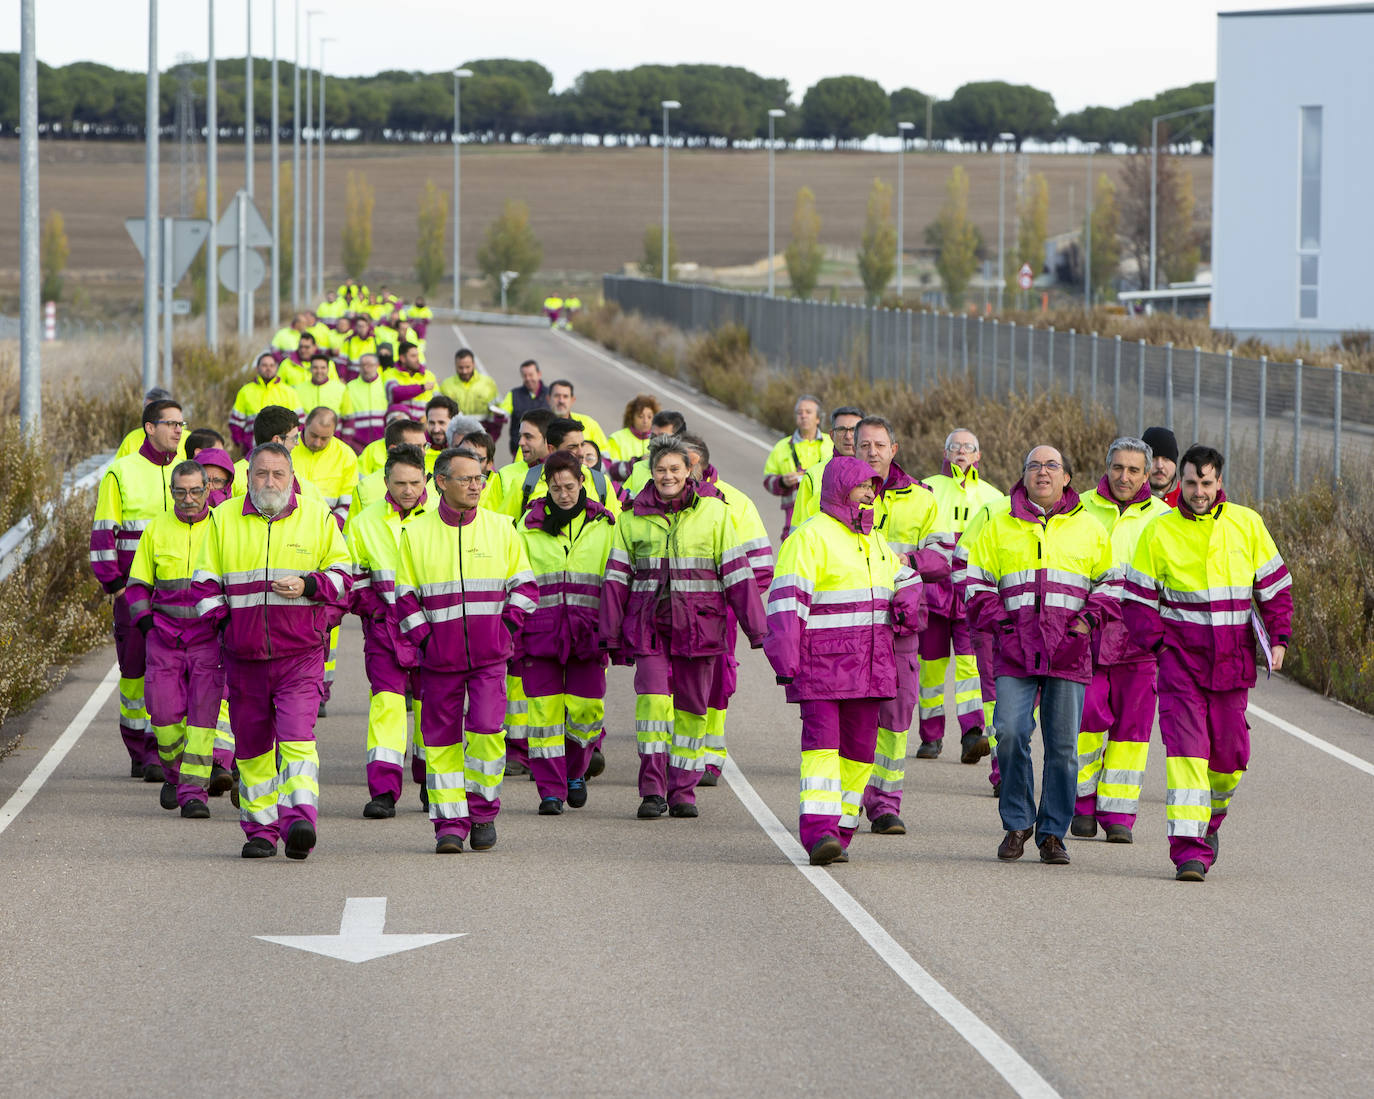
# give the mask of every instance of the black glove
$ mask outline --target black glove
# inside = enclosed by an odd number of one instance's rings
[[[790,685],[794,682],[794,677],[790,676],[777,675],[775,678],[777,684],[784,686]]]
[[[135,625],[142,635],[146,638],[153,628],[154,624],[152,615],[148,614],[138,620]]]

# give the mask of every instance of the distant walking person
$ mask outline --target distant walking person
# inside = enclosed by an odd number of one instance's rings
[[[804,395],[797,399],[794,408],[796,430],[774,446],[765,463],[763,484],[766,491],[779,497],[783,514],[782,538],[786,538],[790,532],[798,487],[808,469],[829,460],[833,452],[832,439],[819,430],[820,404],[814,396]]]
[[[972,538],[967,550],[968,611],[978,626],[996,635],[997,699],[995,717],[1002,784],[999,807],[1006,834],[997,854],[1001,860],[1018,860],[1033,832],[1043,863],[1059,865],[1070,862],[1063,839],[1070,826],[1075,797],[1076,747],[1086,685],[1092,677],[1091,631],[1120,616],[1120,571],[1113,565],[1111,543],[1101,524],[1087,514],[1069,483],[1070,473],[1058,449],[1039,445],[1026,456],[1022,480],[1012,489],[1007,508],[999,506]],[[1037,812],[1030,744],[1037,701],[1044,749],[1041,795]]]
[[[324,665],[329,631],[341,620],[352,581],[352,565],[339,528],[325,503],[297,493],[288,449],[279,443],[263,443],[249,456],[247,497],[227,501],[213,511],[192,588],[198,610],[222,627],[230,719],[237,743],[241,824],[247,838],[241,853],[245,859],[274,856],[278,840],[284,838],[287,858],[305,859],[315,846],[319,791],[319,758],[313,730],[323,694]]]
[[[1159,653],[1159,726],[1167,756],[1166,822],[1170,852],[1178,881],[1201,882],[1217,860],[1220,828],[1250,758],[1250,737],[1245,715],[1249,688],[1256,683],[1256,634],[1268,652],[1273,670],[1281,670],[1290,638],[1293,580],[1259,514],[1226,499],[1222,482],[1223,456],[1215,448],[1194,445],[1179,462],[1181,493],[1178,508],[1154,521],[1140,537],[1127,575],[1125,625],[1144,647]]]

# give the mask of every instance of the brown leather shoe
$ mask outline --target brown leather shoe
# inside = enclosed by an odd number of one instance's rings
[[[1049,835],[1039,844],[1040,858],[1043,863],[1054,865],[1065,865],[1070,863],[1070,857],[1061,839],[1053,835]]]
[[[1016,830],[1009,830],[998,849],[997,855],[1000,860],[1011,861],[1021,858],[1024,852],[1026,843],[1033,834],[1033,828]]]

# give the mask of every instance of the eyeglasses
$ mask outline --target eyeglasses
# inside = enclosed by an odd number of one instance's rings
[[[203,487],[181,488],[172,488],[170,491],[172,496],[178,500],[202,496],[206,493],[207,489]]]
[[[174,427],[181,429],[186,426],[184,421],[172,420],[159,420],[153,422],[155,426],[165,426]]]
[[[965,454],[977,452],[979,448],[976,443],[953,443],[946,446],[945,450],[949,453],[960,454]]]
[[[483,474],[467,476],[441,475],[446,481],[453,482],[461,486],[466,486],[478,484],[486,480]]]
[[[1036,473],[1042,471],[1054,473],[1060,472],[1063,468],[1062,463],[1055,461],[1049,461],[1045,462],[1028,462],[1025,466],[1025,471],[1029,473]]]
[[[832,435],[854,435],[856,428],[851,426],[847,427],[836,426],[832,428]]]

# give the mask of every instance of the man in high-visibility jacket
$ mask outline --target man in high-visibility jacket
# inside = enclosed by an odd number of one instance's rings
[[[961,734],[961,763],[974,765],[993,749],[985,728],[990,712],[985,710],[975,640],[961,603],[956,598],[948,614],[932,610],[921,636],[921,651],[918,759],[936,758],[941,752],[947,710],[954,710]],[[922,481],[936,499],[935,541],[933,545],[953,566],[954,552],[968,520],[984,505],[1000,499],[1004,494],[982,480],[978,467],[982,452],[977,437],[967,429],[957,428],[946,437],[941,472]],[[945,688],[952,649],[954,656],[955,673],[953,699],[947,699]]]
[[[774,446],[765,463],[763,484],[766,491],[779,497],[783,514],[783,540],[790,532],[798,486],[809,468],[821,464],[830,458],[833,452],[833,440],[819,430],[820,404],[812,395],[803,395],[797,399],[794,408],[796,430]]]
[[[570,328],[573,322],[582,309],[581,299],[575,295],[571,295],[564,300],[562,315],[562,327],[566,329]]]
[[[370,799],[362,811],[367,819],[392,819],[402,790],[406,742],[406,695],[414,699],[414,748],[412,758],[412,778],[420,786],[422,802],[428,803],[424,783],[424,750],[420,727],[419,683],[417,674],[418,652],[400,636],[393,613],[400,530],[436,506],[427,491],[423,457],[418,447],[399,445],[389,455],[383,472],[386,495],[352,516],[345,532],[354,563],[354,578],[349,607],[363,622],[365,668],[371,692],[367,728],[366,774]]]
[[[841,406],[830,413],[833,455],[855,456],[855,432],[859,422],[866,416],[863,410],[855,406]],[[822,461],[808,468],[802,480],[798,483],[793,512],[793,527],[819,513],[819,495],[826,462]]]
[[[147,436],[141,422],[137,427],[129,431],[121,441],[115,453],[115,461],[136,452],[143,446]],[[144,395],[144,406],[158,400],[172,400],[171,394],[167,390],[160,387],[153,387]],[[187,450],[190,440],[190,432],[184,432],[178,444],[177,459],[182,460],[188,456]]]
[[[366,315],[355,318],[351,332],[342,342],[338,348],[339,353],[350,363],[358,364],[365,353],[378,354],[383,343],[372,333],[372,321]]]
[[[1141,439],[1149,445],[1154,456],[1151,465],[1149,481],[1152,494],[1161,499],[1171,508],[1177,506],[1181,490],[1179,476],[1179,450],[1177,440],[1171,429],[1160,426],[1151,426],[1142,433]]]
[[[461,414],[455,401],[440,393],[430,397],[423,409],[423,420],[428,446],[425,454],[427,472],[431,471],[438,454],[449,447],[449,427],[455,417]]]
[[[524,476],[517,485],[513,480],[504,486],[498,500],[494,495],[490,504],[482,504],[517,519],[537,499],[546,495],[548,490],[543,461],[528,462]],[[546,456],[560,450],[565,450],[579,456],[584,438],[579,421],[565,418],[552,418],[545,429]],[[603,471],[583,467],[582,480],[589,500],[594,500],[609,512],[613,519],[620,514],[621,506],[608,479]],[[537,420],[543,420],[537,414],[531,414]]]
[[[336,435],[338,418],[331,408],[320,406],[309,413],[297,444],[292,451],[293,469],[299,480],[312,482],[322,495],[341,530],[347,519],[357,478],[357,457]]]
[[[402,316],[415,330],[418,337],[422,340],[427,336],[427,328],[434,315],[432,309],[428,307],[423,296],[417,296],[412,304],[402,311]]]
[[[305,331],[301,336],[298,346],[289,354],[281,359],[279,365],[279,378],[293,389],[306,383],[310,380],[310,364],[316,354],[324,353],[324,349],[318,344],[313,334]],[[337,378],[337,373],[325,352],[330,376]]]
[[[897,694],[894,639],[920,628],[923,615],[920,578],[891,550],[874,524],[873,500],[882,479],[858,458],[840,456],[831,460],[822,481],[821,514],[804,524],[782,545],[767,602],[768,630],[763,649],[789,702],[801,703],[800,838],[813,866],[848,861],[848,849],[862,815],[861,801],[873,763],[880,705]]]
[[[331,290],[326,293],[325,301],[319,304],[316,313],[320,320],[331,325],[344,315],[348,308],[348,303],[339,297],[337,291]]]
[[[312,357],[308,375],[302,383],[292,384],[306,411],[318,407],[327,407],[341,415],[345,383],[339,379],[328,356],[323,351],[316,351]]]
[[[247,838],[241,853],[244,858],[270,858],[283,837],[287,858],[305,859],[316,844],[319,763],[313,731],[321,695],[327,634],[342,617],[352,579],[352,565],[340,531],[326,506],[296,494],[289,452],[278,443],[258,446],[249,460],[249,495],[214,509],[191,590],[198,609],[213,621],[221,622],[230,712],[238,752],[241,823]]]
[[[424,420],[427,403],[435,394],[439,384],[433,373],[425,368],[420,361],[418,349],[409,341],[402,341],[398,348],[397,364],[385,376],[389,405],[389,409],[402,409],[411,419]]]
[[[1127,628],[1145,647],[1158,653],[1159,726],[1167,757],[1166,823],[1170,853],[1179,881],[1202,882],[1217,859],[1220,828],[1250,758],[1250,738],[1245,716],[1249,689],[1256,681],[1256,634],[1273,670],[1281,670],[1290,638],[1292,610],[1292,579],[1259,514],[1226,500],[1222,482],[1223,456],[1211,446],[1192,446],[1179,461],[1181,494],[1178,508],[1152,522],[1139,539],[1128,573],[1125,610]]]
[[[563,297],[551,293],[543,302],[543,307],[551,327],[557,327],[564,304]]]
[[[340,436],[359,455],[370,444],[381,438],[385,430],[388,401],[385,381],[381,374],[378,357],[373,353],[363,354],[359,367],[359,376],[346,383],[340,403],[341,426]]]
[[[1102,825],[1108,843],[1131,843],[1156,707],[1156,657],[1140,646],[1121,621],[1105,623],[1095,639],[1094,674],[1085,696],[1081,731],[1078,737],[1078,785],[1071,835],[1091,839]],[[1152,495],[1148,479],[1153,455],[1144,440],[1126,436],[1114,440],[1108,451],[1106,472],[1094,490],[1081,496],[1084,509],[1101,523],[1110,536],[1115,564],[1124,571],[1130,564],[1141,535],[1155,519],[1171,510],[1163,500]]]
[[[421,716],[430,817],[435,826],[436,854],[460,853],[469,836],[474,850],[490,850],[495,844],[504,762],[501,727],[505,711],[504,675],[514,651],[513,638],[538,603],[538,590],[523,544],[509,520],[477,506],[484,478],[474,452],[454,448],[441,454],[435,465],[435,480],[441,496],[437,507],[401,529],[397,571],[395,616],[402,636],[420,651]]]
[[[1023,479],[1015,485],[1004,509],[1000,503],[966,544],[968,609],[976,625],[996,635],[997,700],[995,718],[1002,783],[999,807],[1006,834],[997,851],[1003,861],[1019,859],[1033,833],[1043,863],[1062,866],[1070,861],[1064,842],[1072,817],[1076,782],[1076,745],[1086,685],[1092,677],[1091,632],[1120,617],[1121,572],[1113,562],[1111,541],[1099,522],[1086,512],[1069,482],[1070,472],[1061,453],[1051,446],[1037,446],[1026,455]],[[1037,702],[1044,746],[1043,787],[1037,812],[1030,745]]]
[[[572,382],[566,379],[559,379],[552,382],[549,387],[549,404],[556,416],[576,420],[582,424],[584,437],[592,441],[603,451],[607,446],[607,439],[603,430],[597,421],[589,416],[574,410],[576,403],[575,389]]]
[[[387,458],[400,446],[414,446],[423,456],[426,448],[426,437],[422,425],[399,417],[387,425],[386,432],[381,442]],[[353,501],[350,507],[350,517],[383,498],[387,490],[385,480],[385,459],[381,468],[369,473],[360,475],[353,489]],[[432,462],[426,464],[432,468]]]
[[[209,818],[208,802],[216,729],[225,684],[219,636],[212,619],[201,616],[191,593],[191,585],[202,542],[209,526],[208,483],[203,466],[186,460],[173,467],[170,488],[174,508],[155,516],[144,530],[134,556],[124,597],[130,619],[146,641],[146,703],[164,773],[159,802],[165,810],[180,807],[184,819]]]
[[[253,425],[259,411],[265,406],[274,405],[289,408],[301,415],[305,412],[300,398],[294,390],[280,379],[278,362],[269,352],[258,356],[255,366],[255,377],[239,389],[229,419],[232,440],[246,456],[253,448]]]
[[[716,494],[726,505],[736,532],[751,568],[761,599],[765,599],[773,577],[774,559],[771,545],[762,518],[752,500],[739,489],[720,478],[717,470],[711,463],[709,447],[703,437],[684,433],[681,437],[692,457],[690,475],[700,495]],[[728,754],[725,736],[725,727],[729,702],[736,691],[738,662],[734,655],[733,646],[727,645],[726,651],[717,662],[713,674],[708,702],[704,751],[706,767],[698,786],[715,787],[718,783]],[[727,611],[728,631],[733,637],[737,629],[732,612]]]
[[[144,701],[146,650],[143,636],[133,625],[123,594],[141,533],[151,520],[172,508],[170,471],[176,461],[184,425],[180,404],[169,398],[148,403],[143,410],[144,443],[136,452],[113,462],[100,481],[90,538],[89,558],[95,578],[113,599],[114,638],[120,671],[120,732],[130,759],[130,776],[160,783],[165,779]]]
[[[906,473],[896,461],[899,447],[892,424],[882,417],[869,414],[855,429],[856,454],[882,479],[874,504],[874,527],[882,533],[889,548],[921,575],[925,614],[948,614],[952,599],[949,566],[937,549],[936,506],[933,495]],[[904,835],[906,830],[901,815],[907,744],[919,693],[919,633],[906,633],[895,640],[896,694],[880,705],[874,761],[863,796],[863,805],[874,834]]]
[[[518,435],[521,419],[526,412],[539,408],[549,408],[548,387],[543,383],[541,369],[535,360],[530,359],[520,364],[521,385],[507,392],[500,402],[491,406],[490,411],[495,419],[484,423],[494,438],[498,438],[502,423],[511,422],[509,449],[513,458],[519,448]]]
[[[490,416],[489,407],[497,398],[497,385],[493,378],[478,370],[474,354],[469,348],[460,348],[454,355],[455,374],[441,382],[439,392],[455,401],[461,413],[485,419]]]

